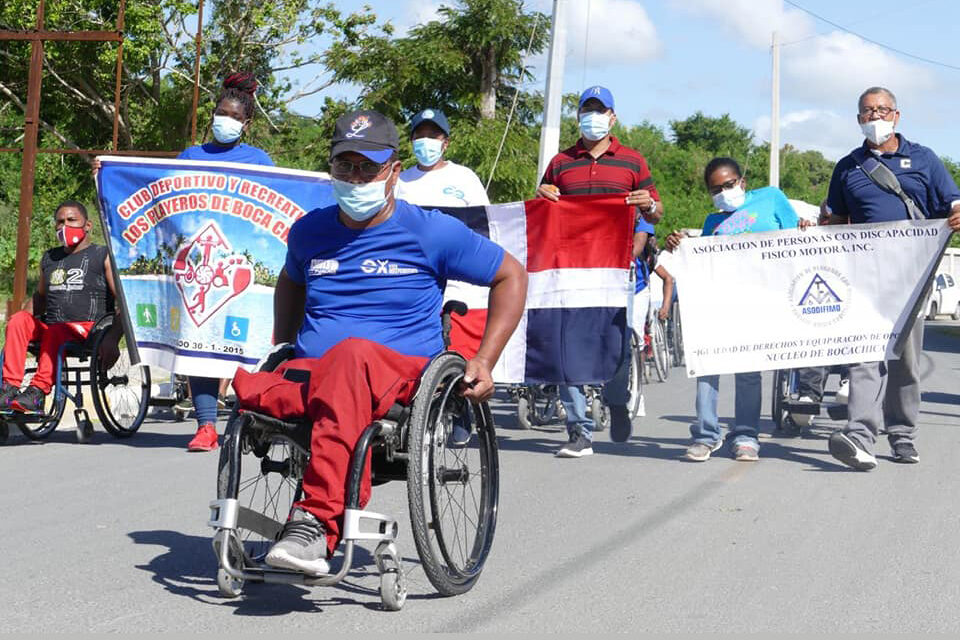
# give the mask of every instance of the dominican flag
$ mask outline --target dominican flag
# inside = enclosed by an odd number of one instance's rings
[[[563,196],[558,203],[543,199],[485,207],[439,208],[503,247],[528,269],[529,281],[525,312],[492,374],[497,383],[556,384],[594,384],[611,380],[620,361],[625,331],[626,305],[633,288],[629,278],[635,208],[624,203],[624,195]],[[476,354],[486,321],[489,289],[453,281],[447,284],[445,299],[465,302],[469,310],[465,317],[453,316],[451,347],[469,358]]]

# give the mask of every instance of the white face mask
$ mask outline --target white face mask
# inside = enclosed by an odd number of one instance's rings
[[[222,144],[229,144],[239,139],[243,131],[243,123],[228,116],[222,115],[215,115],[213,119],[212,131],[215,139]]]
[[[737,210],[745,202],[745,192],[741,183],[729,189],[724,190],[719,193],[712,196],[712,200],[714,204],[719,210],[729,212]]]
[[[388,202],[385,189],[387,180],[356,184],[335,179],[331,180],[335,198],[341,210],[354,221],[361,222],[368,220],[378,214]]]
[[[887,141],[894,133],[894,125],[893,121],[879,119],[861,123],[861,130],[866,139],[876,145],[880,145]]]
[[[610,122],[611,118],[608,114],[595,112],[588,112],[583,114],[579,118],[579,128],[584,138],[591,141],[595,141],[600,140],[608,134],[610,129]]]

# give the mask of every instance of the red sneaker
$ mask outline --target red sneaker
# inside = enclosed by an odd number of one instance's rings
[[[218,447],[218,436],[215,427],[212,423],[205,423],[199,427],[194,437],[188,445],[187,450],[193,452],[197,452],[212,451]]]

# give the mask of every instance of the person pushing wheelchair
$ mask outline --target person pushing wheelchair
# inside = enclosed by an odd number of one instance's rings
[[[251,374],[239,369],[234,382],[240,407],[295,413],[302,409],[313,423],[310,462],[303,476],[303,498],[294,504],[279,539],[264,558],[269,565],[319,576],[329,572],[327,558],[339,542],[350,458],[361,432],[396,402],[408,403],[415,394],[418,380],[429,359],[442,351],[441,304],[447,278],[490,286],[488,320],[477,355],[466,363],[462,392],[472,402],[482,402],[493,394],[491,371],[522,315],[526,294],[527,275],[523,266],[496,244],[475,233],[455,218],[395,199],[394,192],[400,170],[397,127],[377,111],[362,110],[346,114],[336,121],[330,163],[336,205],[311,211],[293,225],[289,233],[286,263],[279,276],[274,297],[274,342],[293,342],[296,357],[272,373]],[[283,378],[285,370],[309,371],[309,381],[297,385]],[[360,501],[370,497],[369,467],[364,474]]]

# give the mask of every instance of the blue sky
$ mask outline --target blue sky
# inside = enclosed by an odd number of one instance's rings
[[[781,142],[803,149],[816,149],[835,160],[862,140],[855,118],[857,95],[869,85],[885,85],[897,95],[901,114],[900,131],[909,138],[933,148],[937,153],[960,160],[960,132],[952,124],[957,116],[947,105],[960,105],[960,69],[960,59],[953,36],[960,21],[960,3],[955,0],[796,0],[796,4],[850,31],[838,29],[781,0],[566,0],[568,15],[567,55],[565,59],[564,92],[578,92],[586,85],[605,84],[615,95],[619,120],[630,125],[647,120],[662,126],[700,110],[709,115],[727,114],[754,131],[758,140],[769,139],[771,62],[770,35],[775,28],[781,33]],[[337,4],[345,12],[369,5],[381,19],[390,19],[401,33],[413,25],[430,19],[444,0],[340,0]],[[291,103],[294,110],[307,115],[316,114],[325,96],[356,98],[358,87],[335,85],[316,95]],[[532,88],[542,89],[545,78],[545,54],[529,60],[538,76]],[[527,6],[551,13],[553,0],[526,0]],[[924,62],[871,43],[868,39],[947,66]],[[302,70],[294,79],[305,85],[319,72],[317,68]]]

